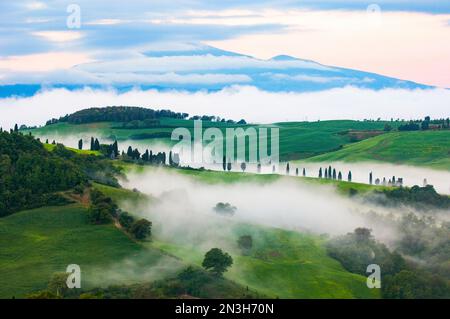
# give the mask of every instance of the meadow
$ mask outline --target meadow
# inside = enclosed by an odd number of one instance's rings
[[[20,212],[0,219],[0,276],[1,280],[0,291],[0,298],[22,298],[30,293],[45,289],[52,275],[56,272],[64,272],[69,264],[79,264],[82,271],[82,288],[91,288],[95,286],[128,282],[138,282],[146,279],[145,274],[133,273],[138,270],[137,265],[144,265],[149,268],[163,261],[176,266],[182,265],[175,259],[170,257],[151,247],[144,247],[140,244],[133,241],[125,234],[112,225],[91,225],[86,222],[86,208],[78,204],[68,206],[46,207]],[[173,267],[157,268],[161,276],[172,273]],[[119,265],[129,268],[127,273],[121,276],[120,269],[115,269]],[[156,275],[150,279],[159,279]]]

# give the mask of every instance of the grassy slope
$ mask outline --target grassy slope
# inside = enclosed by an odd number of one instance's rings
[[[102,154],[98,151],[85,150],[81,150],[69,147],[65,147],[68,149],[76,153],[86,155],[94,155],[98,156]],[[57,145],[44,143],[44,148],[49,151],[53,151]]]
[[[386,122],[371,122],[344,120],[336,120],[334,121],[306,122],[289,122],[272,124],[267,126],[279,127],[280,133],[280,155],[282,159],[301,159],[331,151],[337,149],[343,145],[350,143],[349,135],[339,134],[348,130],[382,130]],[[170,132],[177,127],[184,127],[189,128],[193,136],[193,121],[188,120],[166,119],[161,119],[161,128],[133,129],[119,129],[120,123],[110,123],[106,122],[75,125],[66,123],[59,123],[31,130],[34,135],[41,136],[68,136],[72,135],[77,136],[82,135],[115,138],[122,141],[128,139],[133,135],[145,133]],[[208,122],[203,122],[203,127],[219,127],[224,133],[226,128],[245,127],[259,127],[256,125],[232,125],[224,123]],[[168,139],[160,139],[158,140],[167,143],[173,143]],[[156,139],[150,140],[140,140],[140,142],[153,141]],[[395,126],[399,123],[395,122],[391,125]]]
[[[254,238],[254,248],[251,254],[247,256],[240,254],[237,250],[231,253],[234,263],[230,270],[225,276],[238,283],[272,298],[379,298],[379,291],[368,289],[366,285],[366,278],[346,271],[340,263],[327,255],[323,244],[324,240],[316,236],[278,229],[249,225],[240,224],[235,226],[236,238],[240,235],[249,234]],[[180,243],[172,243],[155,241],[152,245],[178,257],[186,261],[200,266],[205,252],[196,249],[191,246],[186,246]]]
[[[386,134],[355,143],[350,145],[346,145],[343,149],[307,159],[311,161],[347,161],[352,162],[369,160],[408,164],[433,167],[434,168],[450,170],[450,130],[444,131],[406,132],[397,132]]]
[[[327,255],[324,248],[324,239],[318,236],[272,228],[246,224],[233,224],[233,230],[236,235],[235,238],[230,238],[230,243],[234,244],[236,239],[242,234],[251,234],[255,241],[255,248],[250,256],[244,256],[240,254],[238,249],[231,253],[235,262],[226,277],[238,283],[260,292],[270,297],[293,298],[379,298],[378,291],[367,289],[364,277],[347,272],[338,262]],[[215,172],[211,171],[176,170],[178,172],[207,183],[238,182],[251,181],[269,182],[281,178],[290,178],[276,175],[265,175]],[[155,238],[149,246],[157,248],[180,258],[186,262],[200,266],[205,252],[183,243],[177,242],[163,242]],[[348,189],[348,184],[357,189],[360,184],[341,182],[342,191]],[[115,191],[113,190],[108,193],[114,197]],[[127,166],[129,171],[135,166]],[[145,169],[155,169],[150,166]]]
[[[132,262],[143,264],[148,267],[164,258],[169,258],[157,250],[150,248],[145,248],[131,240],[127,236],[112,225],[90,225],[86,223],[85,208],[78,205],[70,205],[62,207],[46,207],[28,211],[23,211],[0,219],[0,298],[21,297],[30,292],[46,288],[47,282],[53,273],[65,271],[67,265],[75,263],[80,265],[82,272],[82,288],[88,288],[97,275],[98,269],[106,270],[126,258]],[[173,263],[179,263],[175,259],[170,258]]]

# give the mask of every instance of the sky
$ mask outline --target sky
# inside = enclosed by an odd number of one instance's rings
[[[31,73],[62,72],[78,65],[143,51],[160,43],[201,43],[225,50],[265,59],[282,54],[313,60],[323,64],[367,71],[397,78],[445,88],[450,88],[450,5],[450,1],[413,0],[379,0],[375,2],[357,0],[343,1],[338,0],[298,1],[245,1],[241,0],[221,1],[200,1],[194,0],[172,1],[158,1],[130,0],[125,3],[100,0],[42,1],[0,1],[0,79],[13,76],[19,82],[29,77]],[[80,19],[79,29],[76,23],[78,15]]]

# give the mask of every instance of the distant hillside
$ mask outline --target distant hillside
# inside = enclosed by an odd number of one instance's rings
[[[141,121],[150,119],[167,118],[185,119],[189,115],[186,113],[179,113],[168,110],[155,110],[143,107],[125,106],[110,106],[98,108],[99,107],[84,109],[69,115],[64,116],[59,119],[48,120],[47,125],[53,124],[59,122],[67,122],[73,124],[78,124],[100,122],[120,122]]]
[[[421,166],[427,166],[440,169],[450,170],[450,130],[443,130],[439,131],[425,131],[403,132],[396,132],[385,134],[378,136],[352,144],[346,145],[341,149],[336,151],[309,158],[308,161],[323,161],[327,162],[334,161],[346,161],[350,162],[363,161],[377,161],[395,163],[409,164]]]

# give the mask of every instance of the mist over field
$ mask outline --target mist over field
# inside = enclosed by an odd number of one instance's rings
[[[269,226],[292,230],[311,232],[317,234],[341,235],[360,227],[372,228],[375,237],[388,244],[399,238],[394,227],[389,227],[389,224],[382,224],[372,218],[374,213],[382,216],[407,214],[408,209],[392,209],[374,205],[358,199],[341,196],[330,186],[306,184],[291,180],[283,179],[269,183],[240,182],[228,184],[213,184],[197,181],[177,173],[169,172],[162,169],[129,174],[123,184],[127,188],[135,188],[156,198],[151,204],[142,206],[137,209],[138,213],[154,221],[158,234],[161,238],[172,239],[179,236],[185,241],[189,241],[196,245],[204,244],[210,246],[214,240],[219,241],[228,237],[226,223],[236,221]],[[238,208],[234,217],[219,217],[212,208],[219,202],[227,202]]]
[[[73,91],[62,89],[52,89],[44,90],[31,97],[13,97],[0,99],[0,127],[11,128],[16,123],[30,125],[43,125],[49,118],[62,116],[85,108],[118,105],[133,105],[159,109],[170,109],[177,112],[186,112],[192,114],[213,114],[217,116],[238,120],[244,117],[248,122],[263,123],[271,123],[285,121],[308,121],[339,119],[356,119],[375,118],[389,119],[393,118],[414,119],[430,116],[434,118],[447,117],[450,100],[450,90],[440,89],[391,89],[375,90],[355,88],[350,86],[322,91],[301,93],[289,92],[267,92],[251,86],[231,86],[215,92],[200,91],[194,92],[179,90],[140,90],[136,89],[123,93],[112,90],[96,90],[89,88]],[[18,119],[17,114],[22,115]]]

